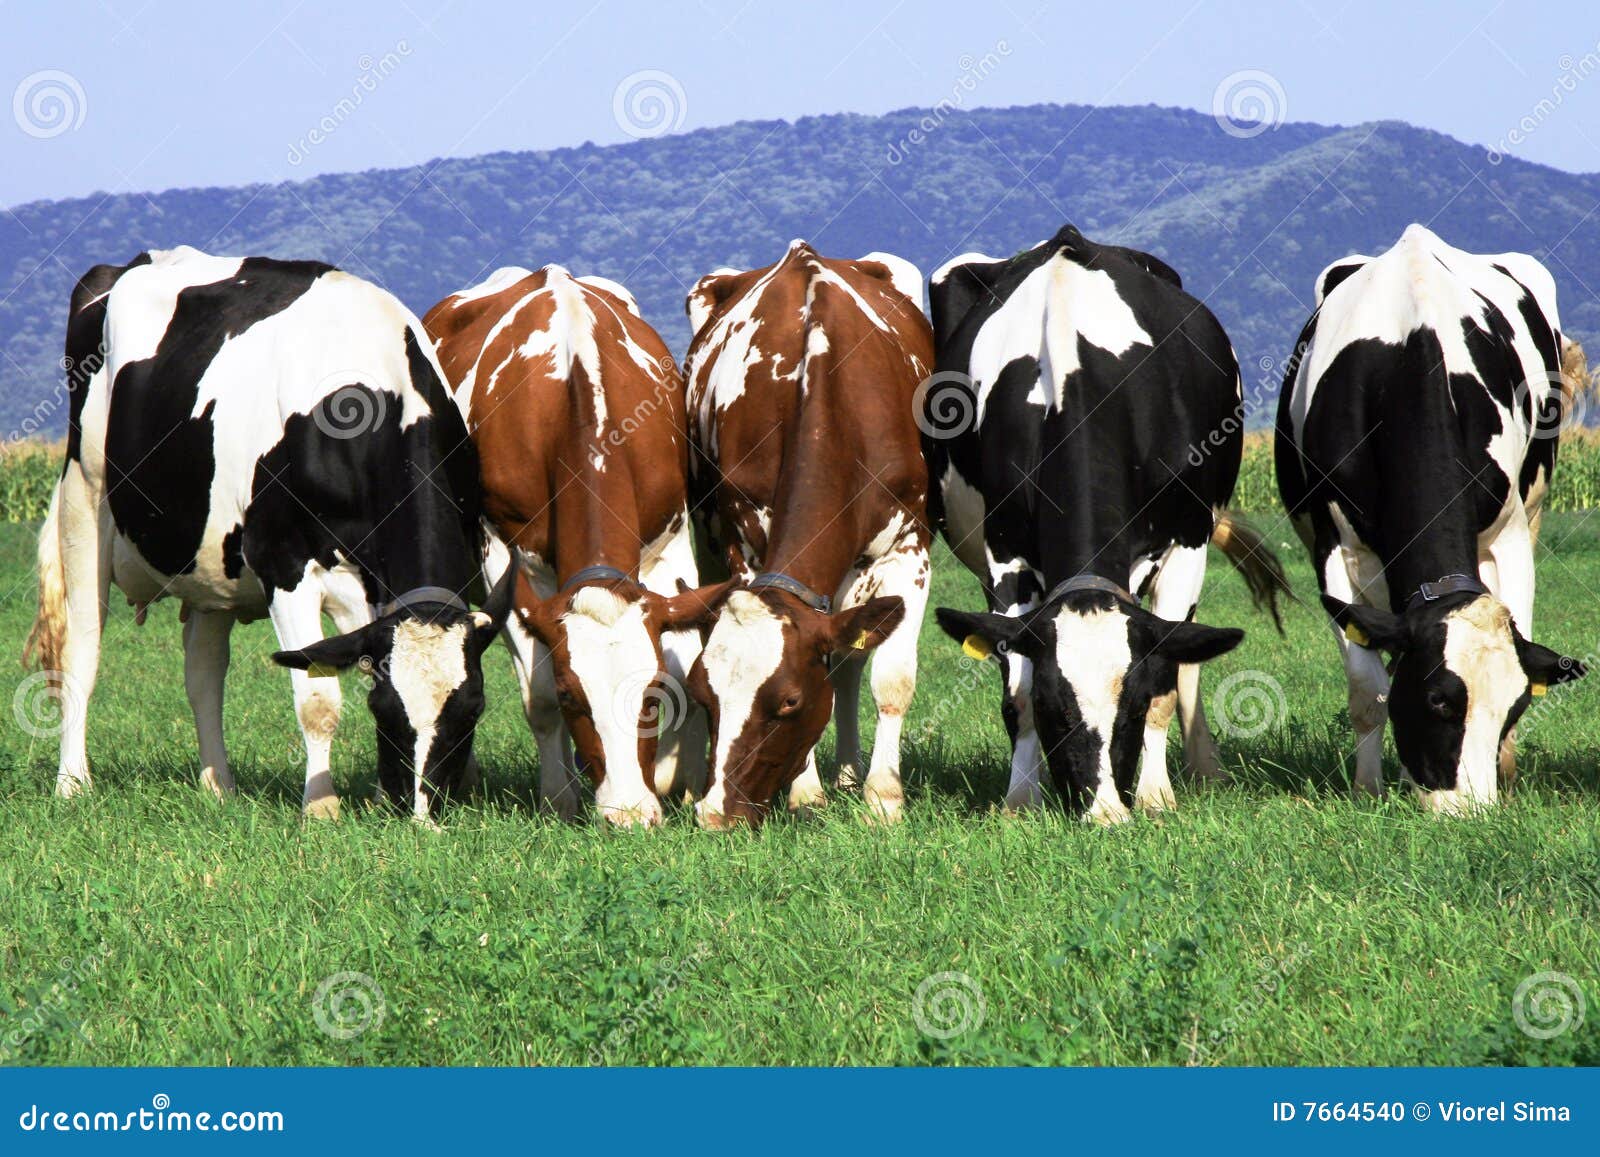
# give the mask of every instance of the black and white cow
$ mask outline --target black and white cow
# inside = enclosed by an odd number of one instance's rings
[[[1203,305],[1182,291],[1178,274],[1150,255],[1090,241],[1069,225],[1054,237],[1007,260],[964,254],[935,272],[930,289],[938,371],[922,393],[924,446],[933,480],[931,512],[955,553],[983,584],[990,612],[936,611],[943,630],[981,652],[1004,652],[1004,714],[1014,744],[1008,807],[1038,804],[1041,758],[1068,806],[1101,823],[1126,820],[1131,802],[1150,811],[1174,806],[1164,750],[1175,699],[1179,702],[1189,761],[1200,774],[1215,774],[1216,758],[1199,697],[1197,664],[1233,649],[1243,632],[1190,623],[1204,583],[1207,543],[1216,540],[1267,602],[1282,573],[1255,533],[1222,511],[1235,486],[1242,451],[1241,386],[1235,355],[1222,328]]]
[[[67,458],[39,544],[40,610],[30,645],[59,684],[63,725],[57,791],[66,797],[91,786],[85,739],[87,703],[95,681],[111,583],[139,608],[169,596],[183,601],[186,690],[197,722],[203,781],[220,796],[234,788],[222,737],[222,699],[232,624],[270,615],[282,648],[273,659],[293,669],[295,701],[307,751],[304,809],[308,815],[337,814],[328,750],[341,705],[336,671],[359,664],[372,678],[368,701],[378,726],[380,786],[392,801],[426,820],[439,795],[470,767],[473,733],[483,705],[479,654],[496,636],[509,607],[510,585],[503,582],[477,613],[464,600],[480,562],[476,457],[419,321],[386,291],[324,264],[209,255],[183,248],[141,255],[127,266],[97,266],[81,279],[73,294],[65,347],[72,397]],[[322,639],[324,611],[344,634]]]
[[[1514,726],[1534,694],[1584,673],[1582,665],[1531,642],[1535,546],[1540,512],[1554,462],[1564,398],[1583,378],[1581,348],[1561,336],[1552,276],[1535,258],[1517,253],[1481,256],[1454,249],[1421,225],[1413,225],[1380,257],[1353,256],[1333,264],[1318,277],[1316,311],[1305,327],[1286,373],[1277,422],[1275,455],[1280,492],[1312,559],[1344,659],[1357,746],[1355,781],[1358,790],[1381,793],[1384,720],[1392,717],[1398,755],[1429,809],[1453,815],[1495,802],[1499,776],[1514,773]]]

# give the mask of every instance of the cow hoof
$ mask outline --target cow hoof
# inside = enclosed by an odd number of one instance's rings
[[[1129,809],[1120,803],[1111,805],[1096,801],[1085,814],[1086,821],[1101,827],[1110,827],[1128,823],[1133,817]]]
[[[805,789],[797,786],[790,789],[787,802],[788,811],[797,818],[811,815],[827,806],[827,796],[821,788]]]
[[[314,821],[337,821],[340,817],[340,799],[336,796],[329,796],[305,802],[302,808],[302,819]]]
[[[432,833],[442,833],[445,829],[439,822],[430,816],[411,815],[411,822],[419,829]]]
[[[1177,803],[1173,792],[1169,786],[1137,795],[1135,802],[1137,808],[1148,815],[1156,815],[1177,810]]]
[[[87,774],[80,777],[58,777],[55,787],[55,795],[61,799],[71,799],[81,795],[88,794],[92,789],[92,782]]]
[[[697,809],[697,821],[702,830],[713,831],[731,831],[745,825],[746,821],[740,817],[730,817],[721,812]]]
[[[569,795],[558,797],[541,797],[538,802],[538,812],[564,823],[572,823],[578,819],[581,811],[581,801]]]
[[[218,774],[215,769],[207,768],[201,771],[200,782],[218,801],[230,799],[235,793],[235,783],[231,774],[225,773]]]
[[[652,796],[637,804],[625,807],[602,807],[601,812],[607,822],[615,827],[629,829],[637,827],[654,828],[662,825],[663,817],[659,802]]]
[[[1007,794],[1003,809],[1006,814],[1021,816],[1041,809],[1043,805],[1043,796],[1039,791],[1023,791]]]
[[[897,824],[903,820],[904,798],[897,794],[878,793],[868,790],[867,797],[867,820],[869,824],[886,826]]]
[[[861,789],[862,783],[857,768],[850,764],[841,764],[836,782],[838,789],[843,792],[854,792]]]

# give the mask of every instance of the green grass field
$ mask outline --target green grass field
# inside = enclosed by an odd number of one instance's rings
[[[702,833],[682,810],[655,834],[561,825],[530,814],[534,757],[503,654],[491,661],[490,708],[478,735],[487,793],[452,812],[442,834],[359,808],[337,824],[300,824],[300,751],[285,673],[270,667],[271,630],[262,622],[237,631],[226,723],[242,795],[218,806],[196,787],[194,734],[182,689],[177,607],[161,604],[141,630],[125,607],[114,614],[90,722],[96,793],[68,804],[50,797],[56,745],[7,721],[0,756],[6,834],[0,849],[0,1062],[57,1064],[1008,1064],[1600,1064],[1600,677],[1553,691],[1524,729],[1518,794],[1489,818],[1450,822],[1423,817],[1406,799],[1353,803],[1344,789],[1349,744],[1342,675],[1319,610],[1290,606],[1282,639],[1249,606],[1242,585],[1215,556],[1202,619],[1249,628],[1244,645],[1206,670],[1207,703],[1230,675],[1270,716],[1245,718],[1248,694],[1229,710],[1261,733],[1220,737],[1232,785],[1179,785],[1179,813],[1099,831],[1052,813],[1015,819],[998,813],[1008,760],[992,671],[971,668],[929,622],[904,760],[911,794],[908,822],[890,831],[868,827],[855,800],[837,798],[821,817],[728,835]],[[1538,638],[1572,655],[1600,655],[1600,520],[1587,513],[1550,516],[1541,550]],[[1518,984],[1541,972],[1567,973],[1589,999],[1587,1023],[1545,1040],[1520,1030],[1512,1010]],[[34,610],[31,526],[0,524],[0,655],[18,654]],[[334,768],[347,798],[371,793],[374,735],[352,682]],[[940,547],[936,601],[976,607],[977,587]],[[1298,545],[1280,524],[1273,535],[1303,596],[1316,590]]]

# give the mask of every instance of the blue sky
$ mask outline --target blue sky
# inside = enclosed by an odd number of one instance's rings
[[[0,204],[91,193],[281,180],[495,151],[620,141],[662,125],[687,130],[739,120],[933,105],[982,72],[960,98],[967,108],[1044,102],[1175,105],[1211,111],[1223,81],[1273,118],[1347,124],[1378,118],[1404,119],[1518,157],[1581,172],[1600,171],[1600,16],[1591,0],[1431,3],[1359,0],[1068,4],[1023,0],[789,2],[694,0],[682,3],[575,0],[558,5],[438,0],[278,0],[196,3],[155,0],[0,0],[0,97],[11,95],[10,117],[0,116]],[[642,103],[631,113],[618,87],[629,77]]]

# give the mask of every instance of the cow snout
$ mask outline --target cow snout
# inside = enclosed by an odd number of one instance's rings
[[[643,795],[635,801],[619,804],[596,803],[605,820],[612,825],[621,828],[655,828],[662,825],[664,817],[659,800],[653,795]]]

